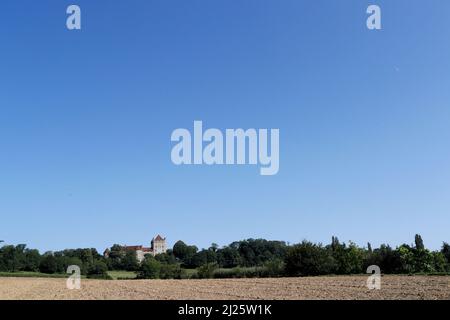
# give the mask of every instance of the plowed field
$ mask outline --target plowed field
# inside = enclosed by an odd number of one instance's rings
[[[117,280],[113,281],[91,280],[82,280],[80,290],[67,290],[65,279],[19,278],[0,278],[0,299],[43,299],[47,300],[62,299],[80,299],[84,300],[101,299],[173,299],[214,299],[225,300],[248,299],[450,299],[450,277],[438,276],[382,276],[381,290],[370,290],[366,288],[366,276],[340,276],[332,277],[282,278],[278,279],[234,279],[212,280]]]

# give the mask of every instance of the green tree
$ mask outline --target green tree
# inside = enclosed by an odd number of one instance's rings
[[[217,260],[219,265],[224,268],[232,268],[238,266],[240,263],[240,256],[238,250],[234,247],[229,246],[218,250],[217,253]]]
[[[212,252],[217,252],[217,251],[219,247],[220,246],[216,243],[212,243],[209,249],[210,250],[214,251]]]
[[[76,257],[64,257],[63,265],[63,273],[66,273],[69,266],[76,266],[80,267],[81,274],[86,275],[88,272],[88,270],[83,268],[83,264],[80,258]]]
[[[14,246],[10,245],[2,247],[2,256],[1,254],[2,260],[2,265],[3,271],[12,272],[17,271],[17,266],[15,250],[16,250]]]
[[[398,256],[399,254],[400,266],[398,272],[402,273],[406,273],[410,274],[415,272],[415,267],[416,263],[415,262],[414,253],[411,247],[405,244],[397,248]]]
[[[335,262],[329,250],[321,246],[307,241],[304,241],[300,244],[295,245],[288,250],[285,260],[285,269],[288,276],[311,276],[328,274],[332,272],[335,266]]]
[[[331,249],[332,255],[335,261],[335,267],[334,272],[338,274],[359,274],[364,272],[364,263],[366,260],[366,254],[363,249],[359,248],[353,243],[351,241],[348,247],[344,243],[340,244],[337,238],[333,237],[331,245],[328,247]]]
[[[347,249],[347,256],[349,267],[349,273],[352,274],[360,274],[365,272],[364,267],[364,262],[366,257],[366,253],[363,249],[358,247],[355,243],[351,242],[350,243]]]
[[[425,249],[419,249],[415,248],[411,251],[413,252],[414,266],[413,272],[418,273],[424,273],[435,272],[435,261],[433,255],[429,250]]]
[[[24,269],[25,271],[38,272],[41,259],[41,256],[38,250],[34,249],[26,249],[25,252],[25,265]]]
[[[112,279],[108,274],[108,270],[107,266],[105,262],[99,260],[95,260],[91,265],[88,270],[87,273],[87,278],[104,279]]]
[[[279,241],[270,241],[263,239],[248,239],[246,240],[232,243],[229,247],[237,248],[240,258],[240,264],[247,267],[256,266],[262,266],[266,262],[275,259],[284,259],[287,249],[285,242]]]
[[[444,256],[446,259],[448,265],[449,263],[449,268],[450,266],[450,245],[448,243],[444,242],[442,247],[441,252]]]
[[[416,234],[415,237],[415,248],[418,250],[424,250],[425,248],[422,238],[419,234]]]
[[[141,264],[137,277],[140,279],[158,279],[160,276],[161,267],[161,263],[158,261],[152,256],[149,255],[145,257],[145,259]]]
[[[40,272],[44,273],[53,274],[57,272],[57,261],[55,257],[52,252],[48,252],[46,253],[45,253],[41,260],[39,267]]]
[[[190,246],[186,244],[182,241],[181,240],[176,242],[173,248],[173,253],[176,258],[179,259],[184,266],[191,267],[192,263],[192,259],[195,254],[197,253],[198,249],[196,246]]]
[[[14,272],[21,271],[25,269],[26,265],[26,245],[20,244],[16,246],[11,245],[5,246],[0,249],[0,257],[1,261],[0,263],[0,267],[3,271]]]
[[[337,237],[336,236],[332,236],[331,247],[332,251],[336,251],[337,249],[341,247],[341,245]]]
[[[66,262],[67,258],[68,257],[64,256],[63,252],[59,251],[60,252],[54,252],[53,255],[55,259],[56,265],[56,269],[55,273],[65,273],[66,271]]]
[[[160,262],[162,263],[169,264],[177,264],[177,260],[173,254],[174,253],[170,250],[169,250],[165,253],[159,254],[155,256],[155,259]]]
[[[125,250],[121,245],[115,244],[110,249],[109,253],[109,257],[107,258],[108,268],[111,270],[122,270],[124,269],[123,264],[123,260],[126,254]]]
[[[402,270],[402,266],[399,253],[395,250],[394,250],[388,245],[383,244],[378,248],[374,249],[371,253],[369,252],[366,257],[364,265],[364,269],[371,265],[376,265],[380,267],[382,273],[391,274],[400,272]]]
[[[445,257],[443,253],[441,252],[432,252],[433,262],[433,268],[435,271],[436,272],[445,272],[450,271],[449,265],[448,265]]]
[[[137,271],[139,267],[139,261],[137,260],[137,256],[135,251],[131,250],[126,250],[125,253],[124,257],[122,258],[122,262],[121,264],[123,269],[129,271]]]
[[[194,255],[191,260],[190,266],[194,267],[198,267],[208,263],[217,263],[217,255],[215,251],[208,249],[204,249],[194,254]]]

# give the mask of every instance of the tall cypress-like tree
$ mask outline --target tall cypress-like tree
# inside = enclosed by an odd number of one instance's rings
[[[424,250],[425,249],[424,244],[422,238],[419,234],[416,234],[415,237],[415,245],[416,249],[420,250]]]

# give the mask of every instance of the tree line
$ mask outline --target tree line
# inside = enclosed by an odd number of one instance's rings
[[[305,241],[291,246],[282,241],[271,241],[263,239],[250,239],[234,242],[221,248],[214,243],[208,248],[200,250],[195,246],[178,241],[166,253],[155,256],[146,255],[143,262],[139,263],[135,252],[117,244],[110,248],[108,257],[101,256],[96,249],[71,249],[40,254],[38,250],[28,248],[24,245],[8,245],[0,248],[0,271],[7,272],[25,271],[47,273],[65,273],[69,265],[78,265],[86,277],[109,278],[107,270],[120,270],[135,271],[138,278],[185,278],[192,277],[203,278],[300,276],[361,274],[366,272],[368,265],[378,265],[384,274],[450,273],[450,245],[444,242],[440,251],[427,250],[420,235],[416,235],[413,245],[404,244],[394,248],[385,244],[373,249],[369,242],[366,247],[360,247],[351,242],[345,243],[340,242],[337,237],[333,237],[330,244],[325,245]]]
[[[0,248],[0,272],[39,272],[47,274],[61,274],[66,273],[68,266],[75,265],[79,266],[82,274],[91,277],[108,278],[107,274],[108,268],[105,259],[94,248],[86,249],[70,249],[54,252],[49,251],[42,254],[37,250],[27,248],[25,244],[17,245],[6,245]]]

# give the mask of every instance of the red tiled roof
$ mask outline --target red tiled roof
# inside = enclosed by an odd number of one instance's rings
[[[158,234],[156,238],[153,240],[157,241],[160,241],[165,240]]]
[[[143,246],[141,245],[139,246],[124,246],[125,250],[134,250],[132,251],[142,250],[143,248]]]
[[[150,248],[148,247],[144,247],[141,245],[137,245],[139,246],[123,246],[124,249],[127,250],[137,251],[140,250],[144,252],[150,252],[154,251]]]

